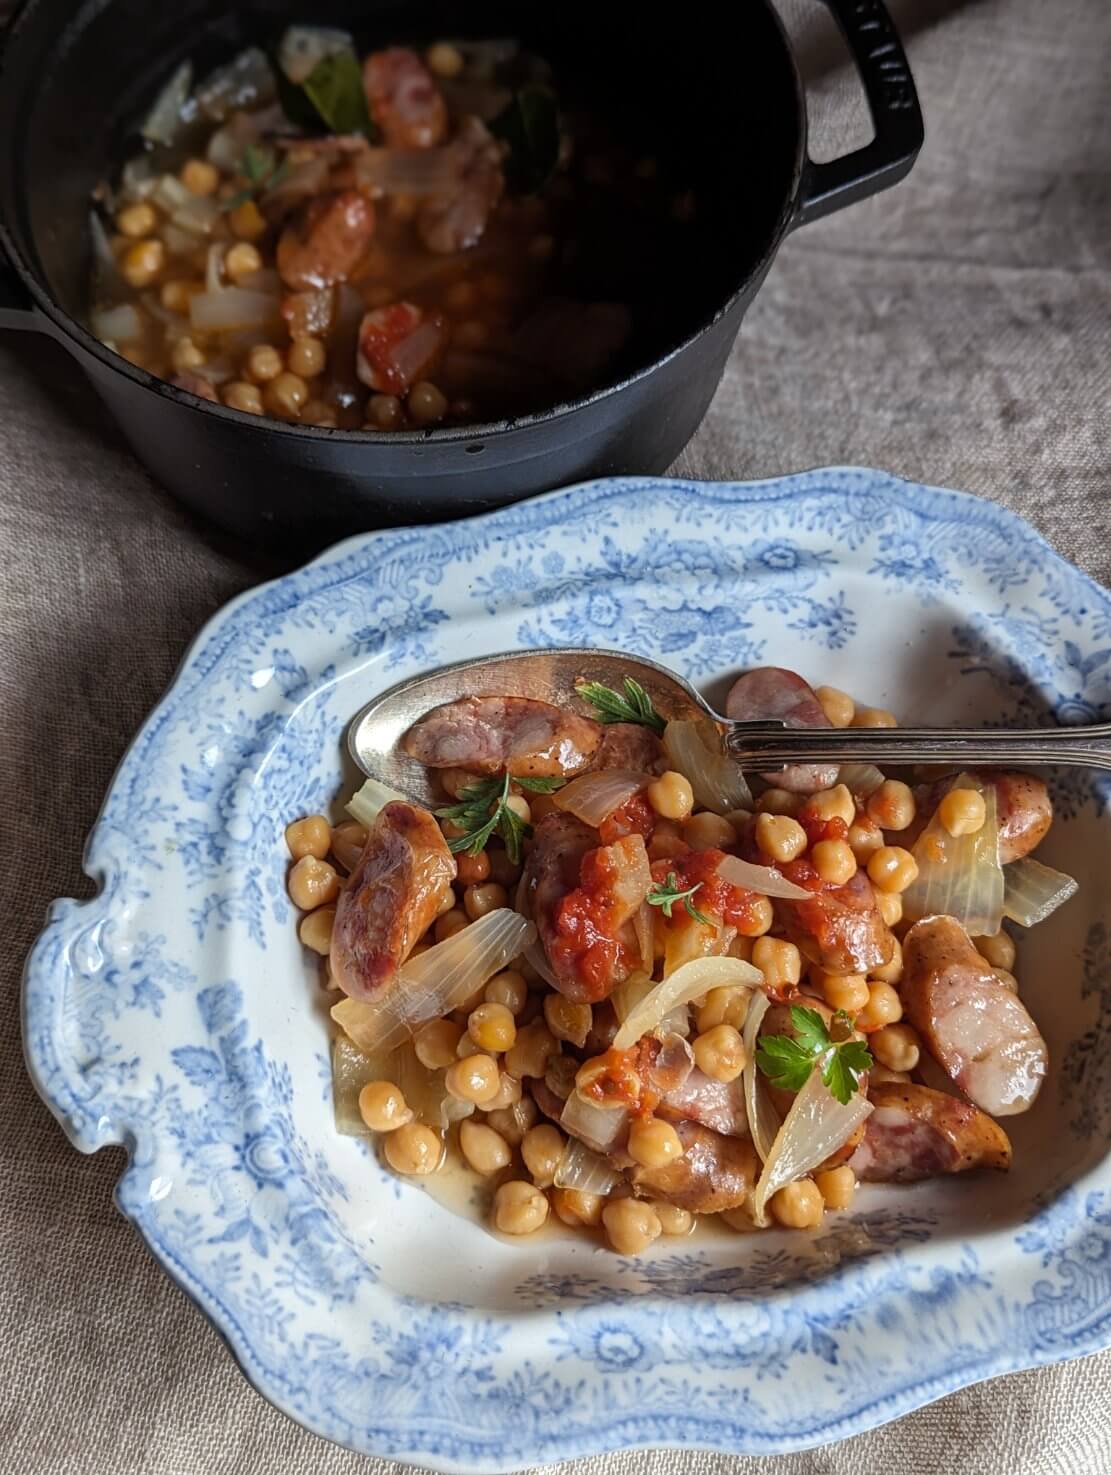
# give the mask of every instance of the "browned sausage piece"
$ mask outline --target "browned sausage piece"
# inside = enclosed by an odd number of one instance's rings
[[[373,203],[357,191],[348,189],[319,196],[299,212],[294,222],[284,229],[278,241],[276,256],[278,270],[283,282],[296,291],[321,288],[345,281],[363,254],[375,229],[375,215]]]
[[[456,874],[456,863],[433,816],[423,809],[399,800],[385,805],[371,829],[361,857],[338,900],[329,960],[333,977],[348,996],[363,999],[378,998],[396,984],[400,968],[418,939],[435,919]]]
[[[858,1180],[881,1182],[910,1182],[979,1167],[1008,1170],[1011,1159],[1011,1145],[1004,1131],[977,1107],[941,1092],[917,1084],[877,1083],[868,1090],[874,1109],[866,1121],[864,1139],[849,1162]]]
[[[634,1168],[631,1178],[640,1196],[658,1199],[693,1212],[713,1213],[740,1207],[753,1189],[759,1173],[759,1159],[751,1140],[745,1137],[724,1136],[696,1122],[680,1121],[676,1128],[684,1147],[683,1155],[658,1169]]]
[[[661,739],[650,729],[638,723],[614,723],[603,727],[602,739],[591,766],[592,771],[614,768],[657,775],[667,767],[667,760]]]
[[[742,1077],[730,1082],[720,1082],[709,1077],[696,1067],[689,1074],[683,1083],[667,1092],[656,1108],[656,1115],[666,1120],[697,1122],[724,1136],[748,1136],[749,1129]]]
[[[1038,1093],[1049,1064],[1046,1044],[1020,998],[1001,982],[970,941],[962,926],[951,917],[933,916],[914,924],[903,939],[904,970],[900,990],[906,1016],[924,1037],[931,1054],[971,1101],[993,1115],[1011,1115],[1027,1110]]]
[[[420,149],[432,147],[443,139],[447,132],[448,116],[445,102],[431,75],[416,52],[407,48],[396,47],[373,52],[366,58],[363,68],[363,81],[372,118],[381,130],[388,146],[399,149]]]
[[[843,974],[866,973],[889,962],[894,954],[894,937],[880,914],[873,887],[863,871],[858,870],[846,885],[817,891],[804,901],[775,900],[775,911],[788,936],[808,959],[831,973]]]
[[[174,375],[169,381],[175,386],[191,392],[201,398],[211,402],[219,402],[219,397],[215,388],[211,381],[205,377],[192,372],[185,371]]]
[[[557,936],[555,922],[559,906],[564,897],[577,886],[583,856],[597,845],[597,833],[575,816],[554,811],[543,818],[534,830],[533,843],[524,870],[523,911],[535,921],[540,942],[546,953],[550,942]]]
[[[747,671],[733,683],[726,700],[726,716],[747,722],[778,718],[791,728],[827,728],[832,725],[809,684],[799,674],[783,668],[763,667]],[[792,765],[777,772],[765,775],[769,782],[793,792],[814,793],[837,783],[838,767],[835,763],[808,765]]]
[[[1000,862],[1004,865],[1029,855],[1045,836],[1051,826],[1053,815],[1052,803],[1045,783],[1034,775],[1012,770],[974,770],[976,776],[993,786],[996,794]],[[899,836],[899,844],[911,846],[934,813],[942,797],[952,786],[952,776],[915,788],[917,812],[913,825]]]
[[[405,753],[430,768],[460,767],[476,773],[488,774],[504,770],[526,777],[558,777],[576,773],[589,764],[601,743],[602,729],[598,723],[539,700],[510,696],[471,696],[433,709],[409,729],[401,740]]]
[[[417,222],[418,233],[428,250],[443,254],[455,253],[475,246],[484,234],[489,217],[503,196],[504,184],[500,146],[478,117],[467,117],[463,121],[455,139],[448,147],[458,168],[458,179],[450,189],[427,200],[421,208]]]

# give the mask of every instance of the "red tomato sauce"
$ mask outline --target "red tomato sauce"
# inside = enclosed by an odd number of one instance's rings
[[[552,965],[558,971],[572,969],[588,988],[594,999],[601,999],[610,991],[615,981],[627,975],[639,955],[624,945],[619,936],[613,896],[617,870],[613,858],[600,849],[587,852],[582,861],[579,886],[563,897],[556,911],[554,922],[556,935],[549,944]]]
[[[622,1051],[611,1047],[600,1059],[604,1069],[581,1090],[583,1096],[597,1103],[618,1102],[635,1115],[642,1116],[651,1113],[660,1100],[659,1094],[648,1085],[645,1078],[660,1043],[647,1036],[631,1049]]]
[[[716,874],[717,867],[725,857],[725,852],[714,848],[690,853],[682,857],[654,862],[652,866],[653,879],[658,883],[666,882],[668,874],[674,874],[681,891],[695,885],[699,888],[691,898],[692,905],[699,911],[741,931],[754,922],[757,914],[758,893],[732,884]],[[678,910],[683,910],[683,903],[678,903]]]
[[[652,836],[656,822],[655,814],[643,793],[637,793],[609,815],[599,828],[598,832],[602,845],[608,845],[631,834],[639,833],[648,841]]]

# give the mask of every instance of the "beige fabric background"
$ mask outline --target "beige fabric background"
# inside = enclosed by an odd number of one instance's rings
[[[200,622],[236,591],[270,571],[178,513],[131,459],[64,354],[25,335],[0,336],[0,916],[3,925],[0,1154],[0,1469],[19,1475],[384,1475],[393,1468],[322,1444],[266,1405],[243,1381],[213,1329],[159,1271],[110,1201],[122,1156],[77,1157],[31,1090],[23,1069],[17,1025],[20,964],[51,896],[83,890],[79,851],[113,766]],[[702,477],[762,477],[828,463],[870,464],[925,481],[973,490],[1016,507],[1090,574],[1111,582],[1111,4],[1096,0],[895,0],[927,112],[928,145],[910,182],[789,240],[753,310],[714,409],[677,469]],[[957,1467],[984,1475],[1102,1475],[1111,1468],[1111,1353],[961,1392],[869,1436],[780,1460],[637,1453],[577,1464],[576,1475],[711,1475],[866,1475],[895,1469],[930,1475]],[[808,69],[838,141],[850,132],[861,105],[810,0],[791,0]]]

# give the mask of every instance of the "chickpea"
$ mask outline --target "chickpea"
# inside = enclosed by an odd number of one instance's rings
[[[669,1236],[680,1236],[689,1233],[693,1227],[694,1217],[691,1211],[669,1203],[657,1201],[652,1204],[660,1223],[662,1232]]]
[[[683,774],[669,770],[648,785],[646,792],[647,799],[653,810],[663,818],[679,821],[685,820],[691,815],[694,801],[693,790],[689,781]]]
[[[852,1168],[847,1163],[816,1173],[814,1180],[826,1208],[832,1210],[842,1210],[848,1208],[852,1201],[856,1186],[856,1179]]]
[[[367,842],[368,832],[365,827],[354,821],[348,821],[334,827],[331,833],[331,849],[336,859],[349,872],[355,869]],[[454,894],[448,888],[448,897]]]
[[[918,865],[911,852],[902,847],[884,845],[872,854],[867,865],[867,873],[874,887],[881,892],[903,893],[918,876]]]
[[[801,956],[795,944],[776,938],[761,936],[752,946],[752,964],[763,973],[765,982],[769,987],[781,990],[797,985],[800,980],[802,967]]]
[[[699,1069],[712,1079],[724,1082],[735,1080],[743,1071],[746,1061],[746,1054],[741,1036],[734,1026],[722,1023],[698,1035],[692,1045],[695,1062]]]
[[[552,1123],[543,1123],[533,1127],[524,1135],[521,1145],[521,1152],[524,1164],[539,1187],[550,1187],[567,1143],[562,1134]]]
[[[535,794],[529,801],[532,823],[536,824],[553,812],[557,812],[558,808],[553,795]]]
[[[437,1170],[443,1157],[443,1147],[440,1137],[430,1128],[415,1121],[400,1126],[386,1136],[384,1146],[384,1153],[388,1164],[396,1172],[403,1175],[427,1175]]]
[[[416,1032],[413,1039],[414,1051],[420,1063],[428,1069],[434,1070],[447,1068],[457,1061],[457,1049],[463,1034],[461,1027],[451,1019],[443,1018],[429,1021],[421,1026]]]
[[[289,418],[297,418],[308,397],[308,389],[304,380],[297,375],[284,371],[266,385],[265,400],[268,408],[277,415]]]
[[[877,891],[876,895],[877,907],[884,922],[890,928],[900,921],[903,915],[903,905],[902,896],[896,893]]]
[[[901,1019],[903,1011],[901,1001],[897,992],[891,984],[880,981],[869,984],[869,998],[865,1007],[857,1012],[855,1023],[858,1029],[869,1032],[877,1030],[884,1026],[896,1023]]]
[[[996,967],[991,970],[996,978],[1005,988],[1014,993],[1018,994],[1018,981],[1012,971]]]
[[[244,413],[259,415],[263,413],[263,405],[261,393],[256,386],[245,381],[234,381],[224,386],[223,393],[224,403],[229,407]]]
[[[887,964],[871,969],[868,978],[891,984],[896,984],[901,980],[903,971],[903,959],[901,942],[896,938],[892,958]]]
[[[866,814],[862,814],[850,825],[847,836],[847,842],[859,866],[866,865],[869,857],[884,844],[883,834],[878,825]]]
[[[472,920],[476,920],[496,909],[505,908],[508,903],[508,894],[504,887],[496,883],[486,883],[467,887],[464,893],[464,906],[467,916]]]
[[[870,1051],[878,1062],[889,1069],[909,1073],[917,1067],[921,1055],[920,1038],[914,1027],[904,1023],[894,1023],[882,1027],[871,1034],[868,1042]]]
[[[256,344],[249,351],[245,367],[246,377],[253,382],[259,384],[269,383],[280,375],[285,367],[282,355],[277,348],[269,344]]]
[[[858,706],[853,719],[850,725],[855,728],[890,728],[898,726],[897,721],[893,714],[885,709]]]
[[[943,827],[954,837],[973,834],[982,829],[986,819],[986,802],[982,793],[976,790],[955,788],[943,796],[938,807],[938,816]]]
[[[898,831],[908,828],[916,816],[916,803],[912,789],[903,781],[887,779],[868,798],[866,807],[869,817],[884,830]]]
[[[463,70],[465,63],[464,57],[457,47],[447,42],[439,42],[429,47],[426,53],[426,61],[429,68],[435,75],[447,78],[457,77]]]
[[[456,894],[451,884],[449,882],[445,887],[436,914],[437,918],[442,917],[446,914],[456,909]]]
[[[515,970],[505,970],[491,978],[486,984],[483,997],[486,1002],[503,1006],[514,1016],[520,1013],[524,1006],[528,996],[528,986],[522,975]]]
[[[521,795],[510,794],[506,801],[506,807],[512,810],[522,822],[527,825],[531,823],[531,807],[528,801]]]
[[[820,990],[823,997],[830,1008],[855,1014],[868,1004],[870,996],[868,983],[864,975],[838,975],[819,970],[812,970],[811,977]]]
[[[311,855],[306,855],[296,861],[290,871],[287,882],[288,893],[294,904],[303,911],[309,911],[334,901],[340,889],[338,875],[331,865]]]
[[[857,861],[849,844],[844,840],[828,839],[817,842],[810,850],[810,859],[816,871],[823,881],[836,886],[845,885],[857,872]]]
[[[762,853],[772,861],[787,862],[797,859],[807,848],[807,834],[798,821],[786,815],[763,811],[756,816],[754,833],[757,845]]]
[[[895,1071],[880,1065],[875,1065],[868,1071],[868,1078],[869,1086],[876,1084],[888,1083],[897,1084],[908,1084],[911,1079],[909,1073],[901,1071]]]
[[[738,1031],[743,1029],[751,998],[750,990],[743,986],[725,986],[712,989],[707,993],[704,1003],[697,1009],[696,1022],[699,1033],[704,1034],[721,1025],[729,1025]]]
[[[458,1060],[445,1071],[444,1084],[448,1093],[457,1099],[481,1106],[490,1102],[498,1093],[500,1078],[497,1062],[485,1054],[475,1053]]]
[[[723,850],[736,843],[736,832],[728,820],[711,811],[704,811],[689,818],[683,822],[681,831],[683,840],[694,850],[719,849]]]
[[[750,963],[755,940],[738,934],[730,943],[726,955]]]
[[[635,1255],[647,1248],[662,1233],[662,1226],[657,1212],[651,1204],[632,1198],[624,1198],[607,1202],[600,1213],[609,1240],[614,1250],[623,1255]]]
[[[197,196],[208,196],[214,194],[220,182],[220,172],[215,166],[206,160],[194,158],[186,162],[180,172],[180,180],[191,193]]]
[[[327,354],[325,346],[319,339],[312,337],[297,337],[293,342],[288,352],[288,366],[292,372],[306,379],[315,377],[322,373],[327,364]]]
[[[130,239],[139,239],[149,236],[154,230],[157,224],[157,214],[149,203],[142,201],[126,207],[116,216],[116,226],[122,235]]]
[[[528,1075],[543,1075],[550,1058],[559,1053],[559,1043],[542,1019],[533,1019],[532,1023],[523,1025],[516,1033],[516,1040],[505,1053],[505,1068],[521,1082]]]
[[[422,380],[412,386],[407,398],[408,413],[418,426],[430,425],[442,420],[447,410],[447,399],[440,389],[433,383]]]
[[[239,205],[228,213],[228,221],[232,232],[238,239],[252,242],[261,238],[267,230],[267,222],[254,200],[248,200]]]
[[[516,1235],[531,1234],[543,1226],[548,1216],[549,1206],[546,1196],[535,1186],[522,1180],[512,1180],[499,1186],[494,1197],[494,1226],[503,1233]]]
[[[845,784],[839,784],[830,789],[820,791],[806,798],[802,812],[802,816],[826,821],[839,818],[849,827],[856,818],[856,804],[850,791]]]
[[[325,906],[308,913],[303,917],[298,932],[299,938],[303,945],[323,956],[328,956],[330,952],[332,932],[335,918],[335,907]]]
[[[502,1071],[499,1080],[499,1087],[495,1096],[488,1102],[484,1104],[483,1110],[487,1113],[513,1106],[521,1100],[523,1094],[521,1084],[518,1080],[507,1073]]]
[[[640,1165],[649,1169],[663,1167],[683,1154],[683,1146],[675,1127],[664,1121],[650,1117],[635,1119],[629,1131],[628,1148],[629,1155]]]
[[[809,1179],[801,1179],[783,1187],[770,1197],[769,1207],[774,1218],[785,1227],[802,1229],[818,1227],[822,1221],[824,1210],[823,1197],[817,1185]]]
[[[517,1029],[513,1014],[504,1004],[482,1002],[469,1015],[467,1026],[469,1037],[483,1049],[501,1052],[511,1048],[516,1038]]]
[[[434,929],[435,937],[437,942],[444,941],[455,935],[469,925],[469,919],[462,909],[453,906],[435,920]]]
[[[389,1133],[413,1120],[413,1112],[409,1107],[402,1092],[394,1083],[387,1081],[373,1081],[363,1086],[358,1097],[358,1105],[361,1117],[370,1130],[380,1133]]]
[[[150,285],[165,265],[165,248],[161,240],[152,237],[138,241],[127,250],[121,264],[121,271],[127,281],[132,287],[140,289]]]
[[[839,689],[829,686],[815,687],[815,694],[827,718],[834,728],[846,728],[851,725],[855,714],[855,704],[851,696]]]
[[[549,993],[544,996],[543,1007],[546,1022],[554,1037],[580,1047],[584,1045],[593,1023],[593,1012],[590,1004],[573,1002],[557,993]]]
[[[263,264],[261,255],[254,245],[244,241],[240,241],[230,247],[226,254],[224,264],[229,278],[235,283],[240,283],[261,269]]]
[[[159,292],[160,303],[168,310],[183,315],[188,313],[192,297],[202,290],[199,284],[184,279],[173,279],[163,283]]]
[[[505,1168],[511,1161],[511,1149],[503,1137],[493,1127],[466,1118],[460,1125],[459,1139],[461,1151],[470,1168],[483,1175],[493,1174]]]
[[[793,817],[798,815],[804,805],[805,796],[772,786],[759,796],[756,802],[757,813],[767,813],[785,815]]]
[[[187,337],[182,338],[175,344],[171,353],[171,361],[175,370],[180,373],[195,371],[205,363],[206,357],[204,353],[191,338]]]
[[[738,925],[738,932],[743,937],[757,939],[769,932],[774,922],[774,910],[771,902],[766,896],[757,896],[747,905],[746,914]]]
[[[552,1192],[552,1206],[561,1221],[573,1227],[593,1227],[601,1222],[602,1211],[605,1199],[600,1195],[573,1189],[557,1188]]]
[[[321,860],[327,855],[331,841],[331,830],[326,818],[321,815],[313,815],[293,822],[285,829],[285,841],[291,857],[295,860],[308,856]]]
[[[679,824],[671,820],[659,819],[655,825],[652,836],[648,843],[649,860],[680,858],[688,853],[688,843],[683,837],[683,831]]]
[[[368,428],[382,431],[398,429],[404,419],[401,401],[396,395],[375,394],[370,397],[366,408]]]
[[[478,300],[477,290],[472,282],[468,280],[462,280],[454,283],[448,288],[444,299],[446,307],[453,313],[458,314],[473,309]]]
[[[464,853],[457,857],[458,881],[466,887],[475,886],[487,880],[490,874],[490,863],[488,853],[484,850],[475,855]]]
[[[1016,955],[1015,943],[1006,931],[1000,930],[997,934],[976,936],[971,939],[977,950],[993,968],[1013,971]]]
[[[487,1123],[492,1126],[514,1147],[519,1147],[527,1130],[536,1122],[539,1113],[532,1096],[523,1096],[520,1100],[507,1108],[501,1108],[488,1104],[484,1107]]]
[[[490,879],[495,882],[509,889],[515,886],[520,876],[520,865],[511,861],[506,851],[500,848],[489,851],[490,865]]]

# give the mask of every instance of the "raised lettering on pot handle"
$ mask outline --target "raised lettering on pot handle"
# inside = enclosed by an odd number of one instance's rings
[[[824,0],[842,31],[861,76],[876,135],[865,147],[825,164],[805,160],[794,226],[806,224],[900,182],[909,171],[924,140],[923,117],[906,56],[885,5],[879,0]]]

